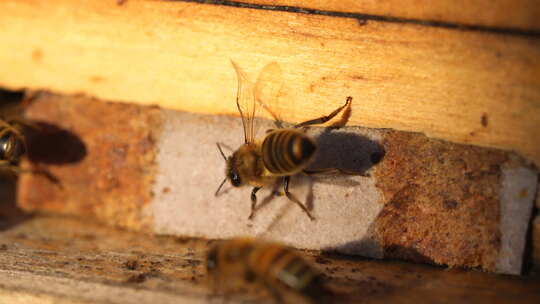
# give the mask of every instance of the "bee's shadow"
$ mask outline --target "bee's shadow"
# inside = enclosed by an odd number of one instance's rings
[[[308,169],[337,169],[349,174],[333,175],[331,179],[325,178],[325,175],[313,175],[315,182],[319,182],[326,183],[338,186],[351,187],[356,186],[360,183],[352,179],[352,174],[369,176],[369,170],[375,165],[381,161],[385,154],[384,149],[380,143],[364,135],[350,131],[346,131],[335,128],[326,128],[321,132],[314,136],[318,149],[314,160]],[[314,195],[313,190],[310,186],[306,199],[306,205],[310,211],[313,209],[314,201]]]
[[[345,129],[331,128],[320,129],[315,127],[314,129],[308,130],[308,134],[313,137],[317,144],[318,149],[316,153],[315,157],[308,170],[327,169],[337,169],[348,174],[339,174],[339,171],[334,171],[333,174],[319,174],[309,175],[309,179],[301,175],[293,177],[296,182],[302,184],[307,183],[309,188],[306,195],[303,199],[299,197],[305,204],[308,210],[313,210],[314,202],[313,183],[322,183],[345,187],[353,187],[360,184],[354,177],[353,173],[364,176],[369,175],[369,170],[383,159],[385,152],[383,147],[379,142],[355,131],[360,128],[349,128]],[[257,206],[257,210],[263,208],[275,198],[275,194],[281,191],[282,181],[280,180],[273,187],[271,194],[265,197]]]
[[[25,128],[25,132],[28,148],[27,154],[29,159],[34,163],[55,164],[67,164],[80,162],[86,157],[87,151],[86,146],[79,136],[66,129],[44,122],[33,122],[34,126]]]
[[[352,132],[342,131],[338,129],[328,128],[323,130],[320,134],[314,136],[318,147],[318,150],[312,163],[309,169],[326,168],[334,168],[349,172],[356,172],[360,175],[365,174],[375,165],[381,161],[385,153],[383,147],[376,141],[371,139],[366,136]]]

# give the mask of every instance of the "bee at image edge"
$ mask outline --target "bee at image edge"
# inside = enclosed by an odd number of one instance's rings
[[[26,151],[26,146],[24,137],[22,133],[20,125],[16,123],[10,122],[0,119],[0,169],[4,169],[6,168],[14,172],[18,172],[20,171],[16,165],[20,158]]]
[[[219,292],[226,296],[240,290],[250,284],[265,288],[277,303],[288,303],[287,299],[294,298],[309,303],[328,303],[333,294],[324,286],[320,273],[304,260],[295,250],[277,243],[261,241],[249,238],[237,238],[218,242],[208,251],[206,265],[212,288],[215,294]]]
[[[308,126],[327,122],[338,114],[352,102],[352,97],[348,97],[345,104],[328,115],[306,121],[295,125],[291,128],[281,128],[281,121],[269,105],[272,104],[262,100],[261,94],[268,76],[279,75],[281,70],[278,64],[274,62],[267,65],[262,71],[255,85],[251,84],[244,72],[235,62],[230,60],[236,72],[238,80],[238,86],[236,104],[242,120],[244,132],[244,144],[230,156],[226,157],[218,143],[218,149],[226,163],[226,176],[215,193],[216,197],[224,184],[228,179],[234,187],[249,185],[253,186],[251,193],[251,211],[248,219],[253,219],[256,209],[257,198],[256,194],[262,187],[275,184],[278,179],[282,179],[285,194],[287,198],[298,205],[310,219],[315,220],[310,212],[289,190],[290,177],[298,173],[315,174],[339,170],[334,168],[310,170],[306,169],[313,159],[317,148],[315,141],[300,130]],[[268,130],[262,141],[255,140],[254,118],[258,106],[264,108],[274,117],[277,128]],[[274,93],[273,97],[278,97]]]

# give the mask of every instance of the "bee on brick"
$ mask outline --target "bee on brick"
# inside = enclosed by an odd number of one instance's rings
[[[244,144],[237,149],[231,156],[226,157],[218,143],[218,148],[226,163],[226,177],[215,192],[216,196],[225,182],[229,180],[234,187],[246,185],[254,186],[251,192],[251,211],[248,219],[253,219],[255,213],[257,199],[256,194],[262,187],[272,185],[279,179],[283,180],[284,192],[287,198],[298,205],[310,219],[314,220],[313,216],[303,203],[289,191],[289,184],[291,176],[300,173],[313,174],[328,171],[341,171],[335,168],[327,169],[308,170],[307,168],[313,159],[317,148],[315,141],[303,132],[301,128],[312,125],[324,123],[337,115],[352,102],[352,97],[348,97],[345,104],[328,115],[303,122],[295,125],[291,128],[283,128],[276,111],[270,108],[270,103],[266,103],[261,96],[263,91],[268,89],[266,80],[279,78],[281,71],[279,65],[274,62],[267,65],[261,73],[255,85],[250,82],[244,72],[235,62],[231,61],[238,77],[238,86],[236,104],[242,119],[244,134]],[[255,140],[254,118],[256,111],[259,106],[263,107],[274,117],[277,128],[268,131],[262,140]],[[268,81],[275,85],[275,81]]]

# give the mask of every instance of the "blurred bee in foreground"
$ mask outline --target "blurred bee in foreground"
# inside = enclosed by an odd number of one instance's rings
[[[247,184],[254,187],[251,192],[251,212],[248,219],[253,219],[257,200],[256,194],[262,187],[275,184],[278,179],[283,178],[284,192],[288,199],[297,204],[307,215],[312,221],[314,218],[307,208],[289,190],[290,176],[303,172],[307,174],[323,173],[327,171],[341,171],[333,168],[329,169],[306,170],[308,166],[314,157],[317,147],[315,141],[298,129],[306,126],[325,123],[334,117],[351,103],[353,97],[348,97],[344,105],[334,110],[331,114],[297,124],[291,128],[282,128],[281,120],[263,99],[277,99],[279,92],[275,84],[279,82],[280,68],[278,64],[274,62],[267,65],[263,70],[254,86],[250,82],[244,72],[235,62],[230,60],[236,72],[238,80],[238,87],[236,103],[242,119],[245,143],[230,156],[226,157],[218,143],[218,148],[226,163],[226,176],[215,193],[216,197],[225,182],[229,180],[234,187],[239,187]],[[266,109],[274,118],[277,129],[268,130],[262,141],[255,141],[254,118],[258,104]],[[271,92],[268,98],[263,97],[267,92]],[[273,84],[273,88],[263,86]]]
[[[290,248],[276,243],[265,242],[247,238],[238,238],[220,242],[213,246],[207,254],[207,269],[211,285],[215,294],[219,292],[226,295],[237,293],[251,284],[260,287],[264,287],[277,303],[287,303],[286,299],[295,299],[294,303],[302,302],[313,303],[327,303],[332,293],[323,284],[321,275],[300,256],[297,252]]]
[[[21,157],[26,151],[26,144],[24,136],[22,133],[22,126],[18,123],[13,122],[9,122],[0,119],[0,168],[6,168],[14,172],[18,173],[21,171],[16,165]]]

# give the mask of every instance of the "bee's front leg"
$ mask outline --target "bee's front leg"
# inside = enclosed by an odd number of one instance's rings
[[[256,203],[257,201],[256,192],[262,188],[263,187],[255,187],[252,189],[251,196],[251,203],[252,201],[251,208],[251,212],[248,218],[250,220],[252,220],[254,216],[255,212]]]

